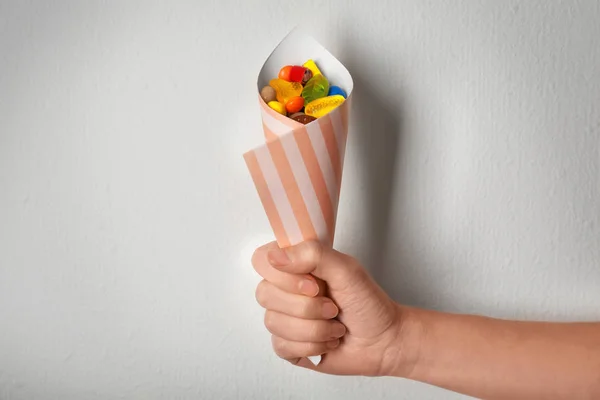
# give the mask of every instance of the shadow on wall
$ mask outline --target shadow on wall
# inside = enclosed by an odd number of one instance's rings
[[[373,277],[394,300],[409,305],[447,311],[473,311],[480,305],[470,302],[460,302],[440,284],[440,274],[444,273],[438,266],[447,264],[457,249],[431,248],[422,236],[415,234],[415,223],[420,223],[421,217],[408,214],[421,210],[415,208],[418,197],[408,191],[414,183],[410,176],[419,165],[411,165],[416,161],[409,153],[414,145],[409,138],[417,132],[412,131],[410,117],[407,112],[408,104],[401,82],[394,82],[387,87],[374,87],[372,77],[391,73],[388,60],[380,59],[372,48],[362,47],[348,37],[340,46],[339,59],[351,72],[354,82],[350,140],[354,140],[361,176],[357,178],[361,190],[353,194],[362,197],[358,204],[364,204],[366,208],[361,210],[364,233],[360,235],[365,242],[353,244],[352,255],[357,257],[369,271]],[[470,276],[460,276],[459,271],[453,273],[458,281],[469,282]],[[397,227],[391,225],[403,220],[403,226]],[[421,178],[427,179],[427,172]]]
[[[365,205],[362,229],[366,231],[361,236],[365,242],[356,244],[352,255],[357,256],[373,277],[393,299],[404,304],[441,310],[445,310],[456,299],[449,299],[447,293],[439,286],[438,269],[430,266],[441,265],[449,255],[440,249],[424,253],[415,249],[423,249],[422,237],[414,235],[415,219],[407,213],[415,212],[414,195],[408,192],[411,186],[411,167],[409,138],[412,133],[407,112],[408,103],[403,94],[401,82],[394,82],[392,87],[373,87],[372,76],[390,73],[390,67],[369,48],[359,48],[355,42],[348,40],[341,45],[340,60],[351,72],[354,82],[351,127],[351,137],[357,149],[357,161],[362,172],[359,180],[361,201],[356,203]],[[391,226],[399,221],[404,221],[401,227]]]
[[[410,117],[407,112],[409,105],[401,82],[394,82],[388,86],[374,87],[372,76],[390,74],[389,60],[379,58],[373,49],[362,47],[350,38],[341,43],[339,60],[351,71],[354,82],[350,140],[354,141],[361,175],[357,178],[361,190],[353,194],[362,197],[357,204],[364,204],[365,209],[361,210],[364,233],[357,235],[363,238],[364,243],[354,243],[352,255],[357,256],[373,277],[393,299],[404,304],[441,310],[453,311],[459,308],[448,306],[456,302],[440,284],[438,265],[443,265],[452,255],[443,249],[432,249],[426,252],[419,250],[427,247],[423,237],[415,234],[415,223],[420,223],[420,217],[408,214],[419,210],[415,203],[418,198],[409,191],[414,182],[410,177],[418,166],[412,164],[416,160],[408,153],[413,150],[410,136],[417,133],[412,131]],[[399,221],[403,221],[400,227],[392,226]]]
[[[389,242],[389,232],[394,193],[396,164],[398,154],[401,153],[402,115],[403,108],[399,101],[392,101],[376,91],[369,83],[369,76],[376,71],[384,71],[383,66],[375,59],[365,63],[360,49],[359,51],[349,37],[341,46],[340,59],[351,73],[354,81],[351,128],[358,150],[358,155],[362,170],[361,183],[364,198],[366,221],[366,234],[365,253],[360,258],[376,280],[381,283],[386,279],[385,265]]]

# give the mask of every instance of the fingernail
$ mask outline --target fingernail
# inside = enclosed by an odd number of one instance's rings
[[[338,338],[344,336],[345,332],[346,334],[346,329],[344,325],[338,323],[336,324],[335,324],[332,330],[332,335],[334,338]]]
[[[319,293],[318,292],[318,288],[317,284],[313,281],[308,279],[304,279],[300,282],[299,287],[299,289],[302,294],[309,296],[314,296]]]
[[[339,346],[340,342],[340,340],[338,339],[334,339],[336,340],[328,341],[326,344],[327,348],[332,349],[333,349]]]
[[[327,302],[323,304],[322,313],[323,317],[329,319],[336,317],[338,313],[338,309],[336,305],[331,302]]]
[[[268,259],[271,265],[276,267],[279,266],[279,267],[287,265],[291,262],[285,251],[281,249],[277,249],[279,250],[273,250],[268,253]]]

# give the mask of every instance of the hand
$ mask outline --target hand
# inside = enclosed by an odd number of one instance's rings
[[[263,278],[256,290],[256,297],[259,304],[266,309],[264,323],[272,335],[272,342],[275,352],[281,357],[297,365],[328,374],[378,376],[391,375],[404,358],[401,346],[403,308],[392,301],[353,258],[314,242],[306,242],[299,245],[281,250],[274,242],[255,250],[252,261],[254,268]],[[324,354],[320,364],[316,367],[305,357]]]

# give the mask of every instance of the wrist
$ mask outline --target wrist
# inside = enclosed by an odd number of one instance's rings
[[[388,366],[384,372],[384,376],[391,376],[405,378],[410,378],[419,361],[425,331],[421,315],[421,310],[403,305],[396,304],[397,321],[394,328],[394,338],[385,357]]]

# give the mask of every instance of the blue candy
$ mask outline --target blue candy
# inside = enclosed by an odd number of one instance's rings
[[[327,97],[328,96],[336,95],[340,95],[344,97],[345,98],[347,98],[347,96],[344,90],[337,86],[330,86]]]

